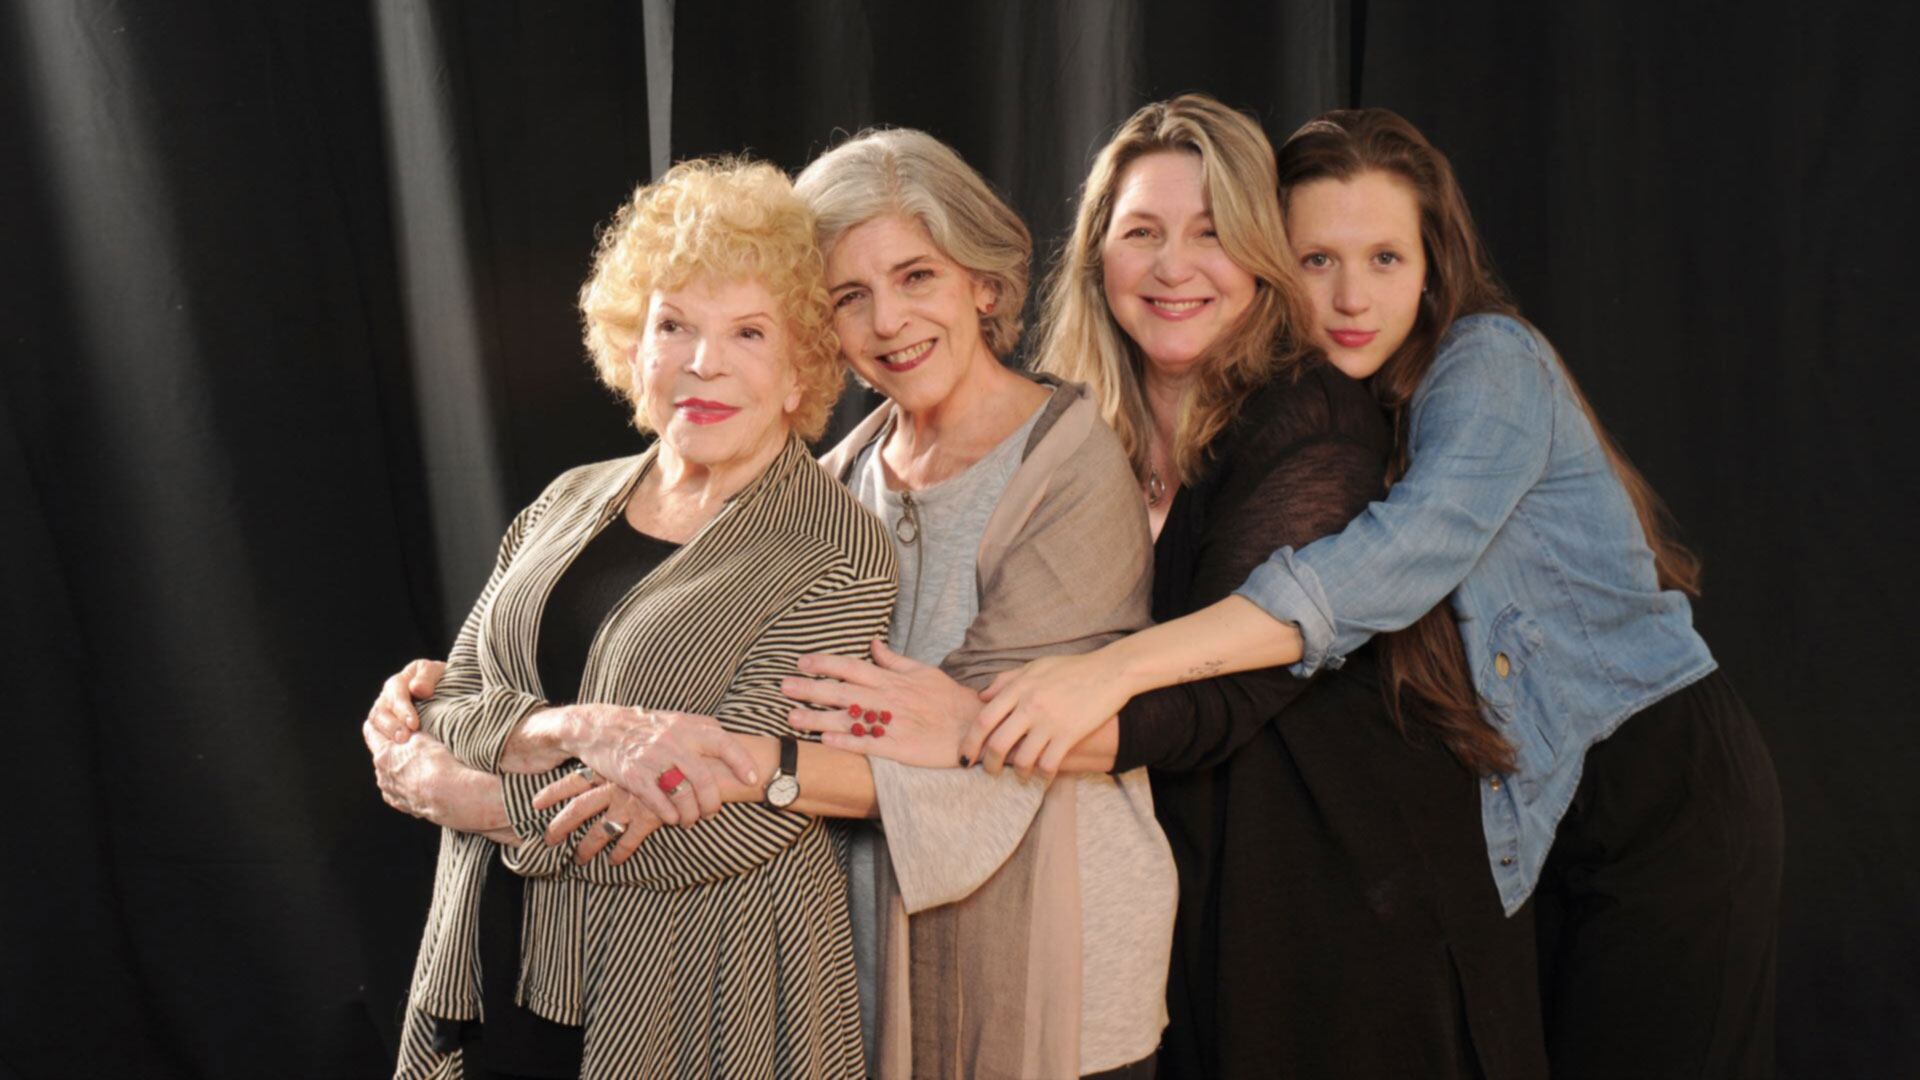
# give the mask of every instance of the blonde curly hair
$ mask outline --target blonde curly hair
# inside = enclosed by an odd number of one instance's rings
[[[578,294],[585,342],[601,382],[633,404],[636,426],[648,431],[646,391],[634,378],[632,362],[653,292],[677,289],[704,275],[719,281],[754,280],[765,286],[779,306],[793,343],[790,357],[801,392],[800,406],[788,417],[794,430],[808,440],[819,438],[843,385],[838,339],[834,333],[813,215],[781,171],[769,164],[729,157],[686,161],[674,166],[656,182],[639,187],[601,233],[591,273]]]

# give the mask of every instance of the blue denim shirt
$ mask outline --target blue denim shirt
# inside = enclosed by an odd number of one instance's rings
[[[1455,322],[1409,406],[1409,468],[1384,501],[1374,502],[1341,532],[1299,549],[1281,549],[1238,590],[1277,619],[1299,625],[1306,647],[1296,675],[1334,666],[1373,635],[1406,627],[1445,597],[1454,609],[1475,685],[1489,716],[1516,749],[1517,772],[1481,781],[1482,812],[1493,876],[1508,914],[1520,908],[1538,880],[1556,829],[1580,781],[1585,751],[1634,713],[1711,672],[1716,661],[1694,628],[1686,596],[1657,586],[1654,559],[1630,502],[1550,346],[1525,324],[1506,316],[1476,315]]]

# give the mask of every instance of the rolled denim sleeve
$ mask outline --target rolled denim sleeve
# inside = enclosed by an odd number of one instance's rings
[[[1376,634],[1405,628],[1446,598],[1468,575],[1531,486],[1544,474],[1552,442],[1556,396],[1549,358],[1531,329],[1505,316],[1476,316],[1461,320],[1445,339],[1410,408],[1408,470],[1383,501],[1373,502],[1341,532],[1298,549],[1281,548],[1236,591],[1279,621],[1298,625],[1304,642],[1302,659],[1291,671],[1302,678],[1334,666]]]
[[[1333,609],[1317,574],[1292,547],[1282,547],[1253,572],[1236,593],[1255,603],[1277,620],[1294,624],[1300,632],[1303,643],[1302,659],[1290,669],[1294,675],[1305,678],[1324,667],[1338,669],[1344,662],[1345,654],[1364,642],[1364,638],[1335,653],[1337,626]],[[1312,548],[1325,545],[1337,538],[1338,534],[1308,546]]]

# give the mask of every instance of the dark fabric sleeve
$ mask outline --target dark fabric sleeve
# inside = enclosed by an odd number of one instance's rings
[[[1336,532],[1382,493],[1387,443],[1385,423],[1366,391],[1335,373],[1314,370],[1292,384],[1255,395],[1218,465],[1217,481],[1203,483],[1205,499],[1190,588],[1178,614],[1190,613],[1227,597],[1279,547],[1304,544]],[[1144,765],[1178,771],[1211,767],[1226,759],[1309,685],[1278,667],[1177,684],[1136,697],[1122,710],[1115,772]]]

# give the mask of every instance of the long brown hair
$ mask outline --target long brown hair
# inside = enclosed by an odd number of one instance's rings
[[[1402,117],[1384,108],[1330,111],[1303,126],[1288,139],[1278,155],[1279,194],[1283,208],[1297,185],[1324,179],[1347,181],[1367,172],[1381,172],[1403,180],[1416,195],[1427,271],[1414,328],[1369,382],[1393,423],[1397,447],[1389,469],[1389,482],[1404,474],[1408,461],[1408,412],[1412,397],[1433,363],[1437,347],[1455,320],[1469,314],[1494,313],[1520,318],[1517,308],[1496,275],[1447,158]],[[1404,727],[1409,717],[1433,731],[1463,764],[1481,774],[1512,771],[1512,747],[1485,721],[1450,607],[1443,602],[1410,627],[1382,638],[1383,688],[1396,721]],[[1604,429],[1563,362],[1562,377],[1593,428],[1613,470],[1629,496],[1654,557],[1660,586],[1699,595],[1700,561],[1674,537],[1669,516],[1656,493]]]
[[[1196,368],[1195,383],[1178,419],[1170,455],[1180,483],[1191,483],[1201,470],[1206,449],[1252,393],[1277,374],[1310,356],[1311,305],[1293,273],[1278,197],[1273,146],[1254,120],[1203,94],[1189,94],[1144,106],[1123,123],[1097,156],[1082,191],[1071,239],[1047,281],[1036,368],[1086,385],[1127,452],[1138,478],[1148,473],[1148,409],[1142,388],[1144,356],[1114,318],[1104,293],[1102,249],[1127,167],[1142,157],[1161,152],[1187,153],[1199,158],[1213,222],[1226,254],[1257,281],[1250,307]]]

